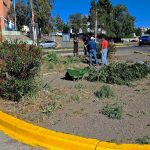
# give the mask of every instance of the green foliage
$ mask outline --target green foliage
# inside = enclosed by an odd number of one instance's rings
[[[37,47],[33,46],[29,46],[26,44],[22,42],[15,41],[13,42],[9,42],[9,44],[6,40],[6,43],[5,41],[0,49],[0,58],[3,62],[1,66],[2,69],[0,71],[0,96],[11,100],[15,100],[17,101],[19,100],[26,94],[31,90],[34,88],[33,82],[34,80],[34,78],[38,71],[40,66],[41,60],[41,50]]]
[[[73,87],[76,89],[82,90],[86,88],[86,86],[80,83],[77,84]]]
[[[126,63],[110,63],[109,65],[102,67],[104,68],[97,69],[93,68],[89,68],[88,75],[88,80],[93,81],[102,81],[106,83],[123,85],[129,85],[129,83],[130,81],[140,79],[145,77],[150,73],[150,69],[148,63],[141,64],[139,63],[132,64],[130,65]]]
[[[107,105],[103,108],[101,112],[102,114],[107,116],[108,118],[115,119],[121,119],[123,114],[123,111],[122,106],[120,106],[116,104],[111,104],[113,105]]]
[[[150,35],[150,29],[148,29],[145,33]]]
[[[79,13],[71,15],[69,17],[69,24],[71,28],[72,28],[74,33],[78,33],[80,28],[82,28],[82,15]]]
[[[109,98],[113,96],[114,96],[114,94],[110,87],[108,85],[104,85],[100,88],[101,89],[95,92],[95,96],[99,98]]]
[[[63,33],[69,33],[70,31],[70,27],[66,24],[64,24],[63,29]]]
[[[63,31],[64,26],[64,22],[63,21],[60,17],[61,16],[56,16],[54,19],[54,24],[55,28],[59,31]]]
[[[53,69],[55,64],[62,64],[67,65],[75,63],[80,62],[80,58],[76,57],[69,56],[65,57],[63,57],[59,56],[56,52],[52,51],[50,52],[46,55],[45,59],[48,64],[48,67],[49,69]]]
[[[135,32],[136,36],[141,36],[142,34],[142,32],[141,28],[135,28]]]
[[[77,95],[73,95],[72,97],[71,95],[71,99],[76,102],[80,102],[80,97]]]
[[[114,44],[110,43],[108,45],[108,58],[111,58],[111,56],[115,55],[116,51],[116,48]]]
[[[29,21],[29,19],[28,15],[29,11],[26,5],[23,0],[18,0],[16,3],[16,9],[15,9],[17,24],[17,29],[20,30],[21,30],[23,25],[27,25]],[[9,15],[12,20],[13,18],[13,22],[15,20],[14,15],[14,7],[12,4],[11,7],[8,13],[8,15]]]
[[[142,138],[140,138],[136,140],[137,143],[142,144],[150,144],[150,136],[145,136]]]
[[[127,8],[123,5],[118,5],[114,7],[113,12],[113,31],[115,35],[115,37],[119,37],[119,38],[123,37],[127,37],[129,35],[134,32],[134,21],[135,21],[134,17],[132,17],[129,13]]]
[[[56,103],[51,103],[42,108],[42,113],[47,114],[51,114],[56,108]]]
[[[66,56],[68,57],[62,57],[61,59],[61,63],[65,64],[69,64],[78,63],[80,62],[80,58],[78,57]]]
[[[53,52],[48,52],[47,57],[46,55],[46,60],[51,63],[57,64],[59,61],[59,56],[55,53],[57,52],[55,52],[51,51]]]
[[[93,29],[95,28],[96,12],[97,12],[98,29],[99,28],[102,30],[99,32],[106,31],[107,37],[118,37],[116,38],[126,37],[132,33],[134,32],[134,23],[135,19],[129,13],[127,9],[124,5],[118,5],[114,7],[112,5],[110,0],[98,0],[97,4],[96,2],[95,4],[95,0],[92,0],[91,2],[90,15],[89,19],[91,27],[91,29]]]
[[[51,14],[50,15],[51,8],[51,4],[49,0],[34,0],[33,3],[33,7],[35,15],[35,17],[39,27],[39,30],[40,28],[42,33],[47,33],[49,32],[49,28],[48,27],[50,22],[49,22]],[[30,10],[30,17],[31,15],[31,8]]]

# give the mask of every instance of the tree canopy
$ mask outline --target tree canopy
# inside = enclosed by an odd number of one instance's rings
[[[106,31],[107,36],[112,37],[118,37],[116,38],[126,37],[130,35],[134,32],[134,24],[135,18],[129,14],[128,9],[123,5],[112,6],[110,0],[98,0],[98,1],[96,4],[94,0],[92,0],[91,4],[90,13],[90,20],[91,28],[94,28],[95,26],[94,22],[95,22],[96,17],[96,13],[97,11],[97,16],[98,26],[101,32],[104,30],[105,31]]]

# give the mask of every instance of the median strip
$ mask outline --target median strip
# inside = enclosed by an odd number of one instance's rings
[[[21,142],[34,146],[38,146],[51,150],[150,150],[150,145],[146,145],[128,144],[121,144],[119,145],[111,143],[103,142],[100,141],[95,139],[85,138],[77,136],[57,132],[40,127],[30,124],[24,121],[18,119],[0,111],[0,131],[2,131],[9,136],[14,139]]]

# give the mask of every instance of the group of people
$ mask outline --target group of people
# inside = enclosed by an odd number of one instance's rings
[[[94,36],[90,36],[92,37],[88,37],[83,40],[84,44],[84,55],[87,57],[89,57],[89,65],[93,65],[93,56],[95,60],[95,65],[98,65],[99,63],[97,57],[98,48],[97,47],[97,42],[96,44]],[[100,48],[101,46],[101,51],[100,51],[101,53],[102,65],[107,65],[107,61],[108,45],[108,41],[104,38],[106,37],[102,37],[102,41],[100,42],[99,43]],[[78,45],[79,41],[78,37],[75,37],[74,40],[74,52],[73,50],[74,56],[78,56]]]

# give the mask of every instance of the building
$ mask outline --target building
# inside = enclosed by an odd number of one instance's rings
[[[11,30],[14,26],[14,24],[10,21],[12,20],[8,20],[8,15],[7,15],[9,10],[11,6],[12,0],[0,0],[0,29],[5,31],[10,29]]]

